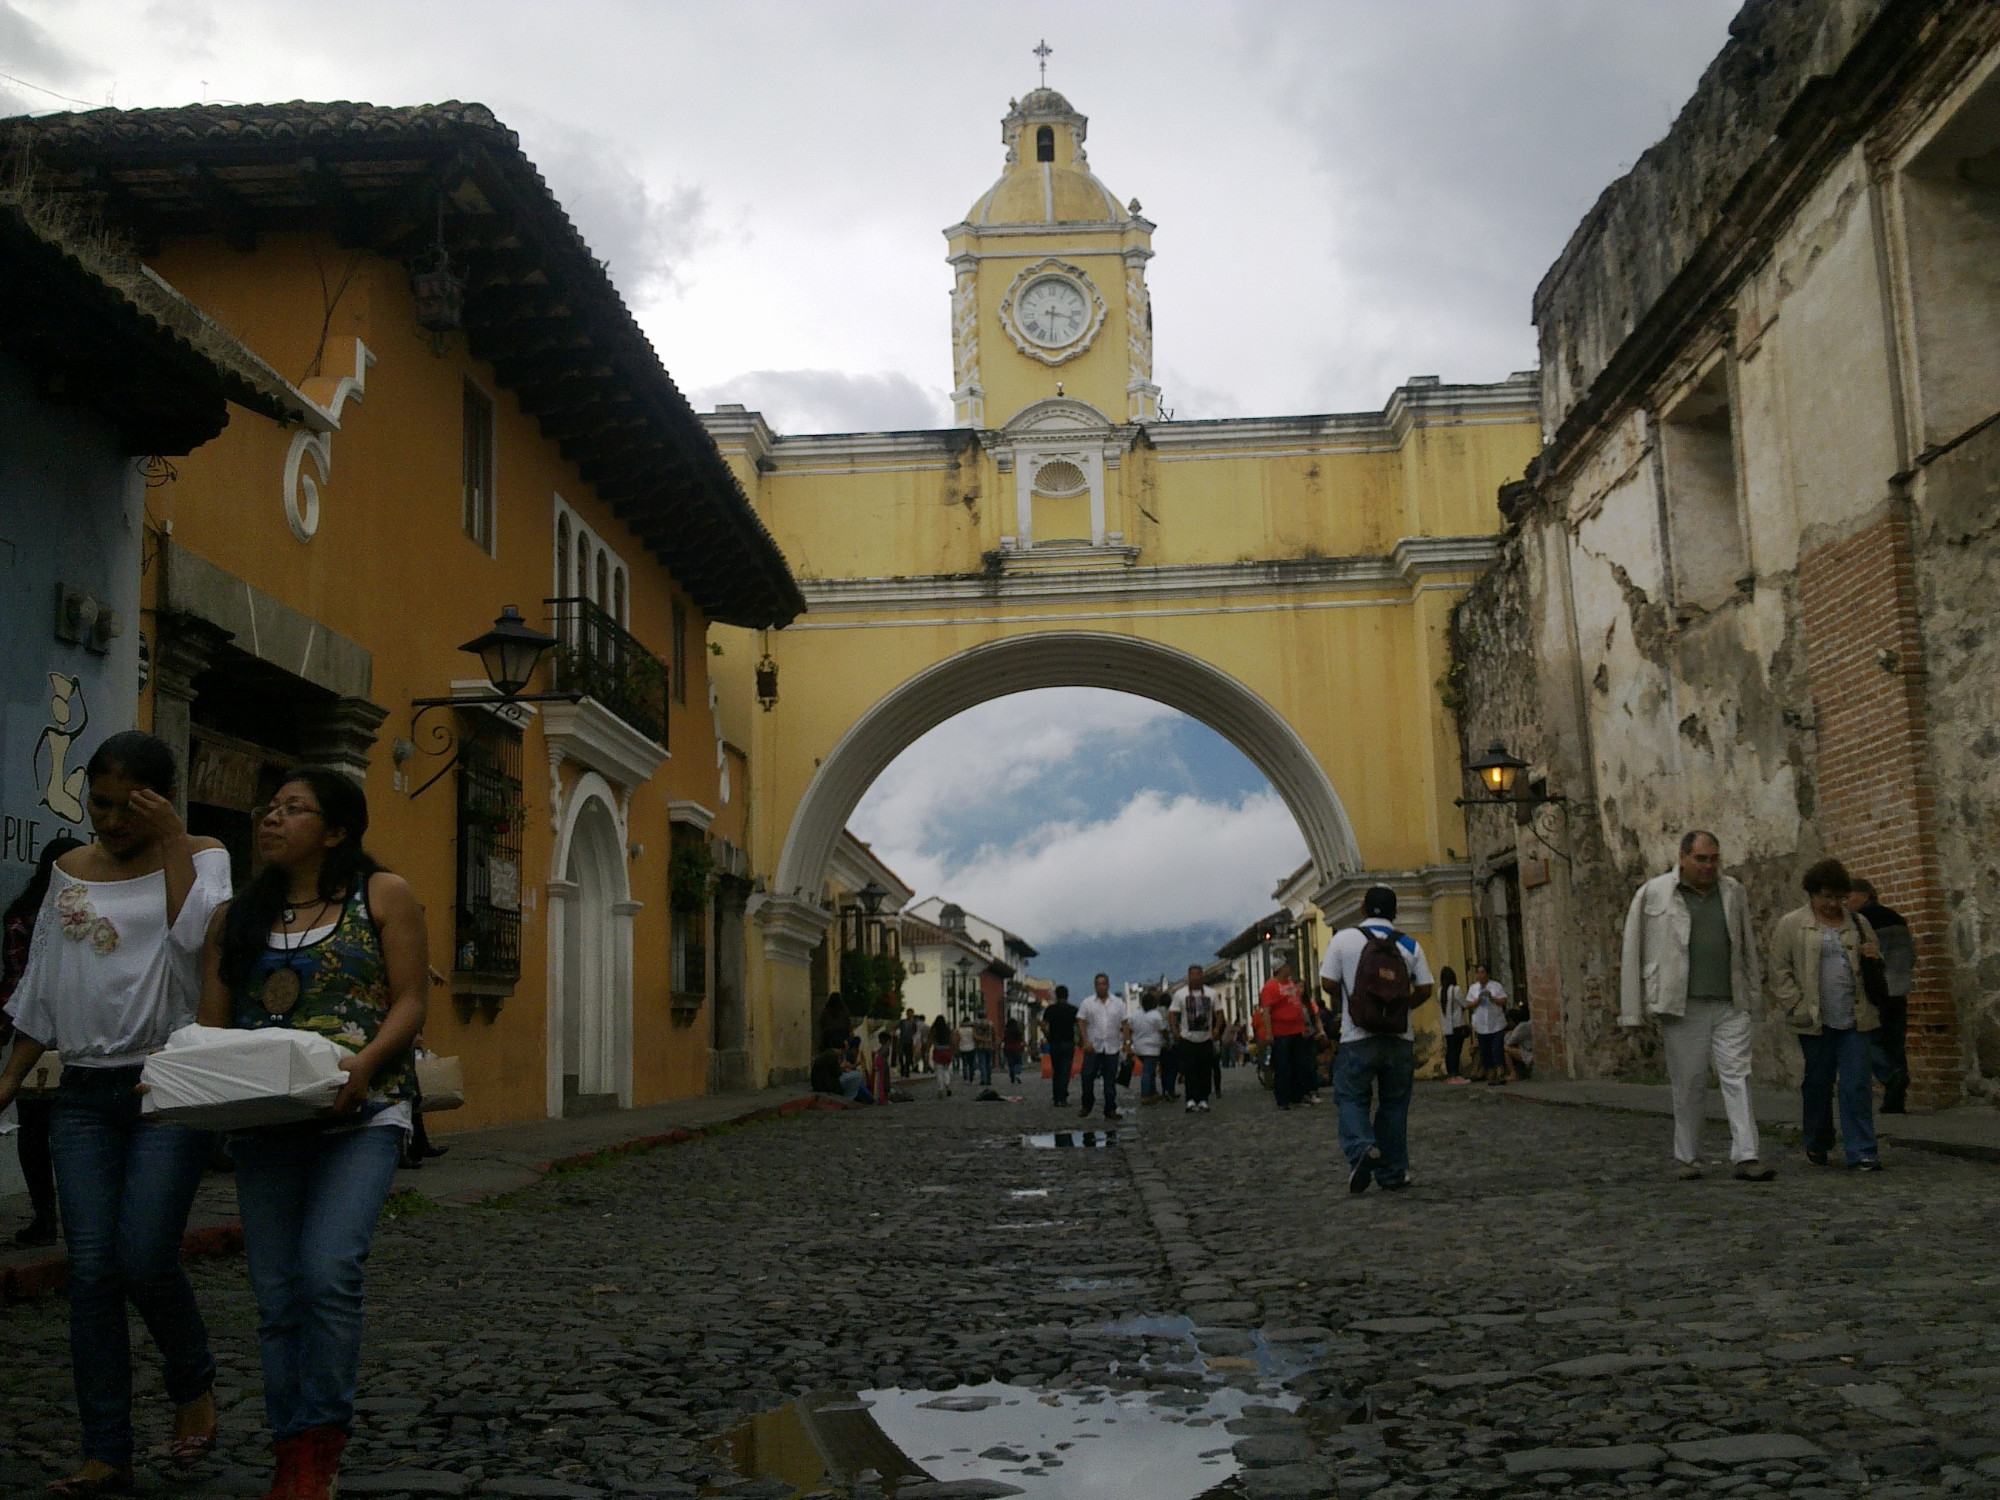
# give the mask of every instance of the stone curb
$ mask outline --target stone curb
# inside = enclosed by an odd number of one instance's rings
[[[1895,1133],[1881,1133],[1878,1126],[1879,1140],[1895,1147],[2000,1165],[2000,1147],[1974,1142],[1956,1142]],[[1509,1091],[1495,1091],[1496,1096],[1516,1103],[1621,1114],[1656,1114],[1660,1112],[1600,1100],[1557,1099]],[[1759,1132],[1776,1135],[1790,1142],[1803,1139],[1798,1126],[1759,1120]]]
[[[770,1106],[763,1106],[704,1124],[636,1137],[535,1164],[531,1169],[539,1176],[610,1160],[636,1152],[684,1143],[702,1138],[715,1129],[769,1121],[813,1111],[842,1111],[856,1106],[826,1096],[809,1095]],[[36,1258],[0,1267],[0,1305],[41,1295],[61,1293],[67,1289],[67,1253],[56,1247]],[[191,1260],[225,1257],[241,1251],[243,1243],[242,1220],[233,1217],[186,1231],[182,1244],[182,1259]],[[462,1206],[515,1190],[512,1186],[492,1193],[457,1196],[447,1201],[453,1206]]]

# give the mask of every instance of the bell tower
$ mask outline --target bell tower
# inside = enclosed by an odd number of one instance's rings
[[[1137,199],[1123,206],[1090,170],[1084,146],[1088,121],[1058,92],[1041,86],[1011,104],[1001,123],[1005,158],[1001,177],[946,234],[955,280],[952,296],[953,396],[957,424],[991,429],[1004,427],[1028,406],[1057,397],[1084,403],[1114,424],[1150,420],[1158,415],[1158,388],[1152,382],[1152,313],[1145,277],[1153,225],[1140,215]]]

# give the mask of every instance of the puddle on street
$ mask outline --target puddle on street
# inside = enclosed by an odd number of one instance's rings
[[[1117,1131],[1065,1131],[1022,1135],[1021,1140],[1027,1147],[1040,1149],[1105,1148],[1116,1143]]]
[[[1238,1472],[1226,1423],[1247,1415],[1293,1409],[1296,1400],[1222,1384],[1197,1391],[1115,1393],[1087,1388],[1050,1392],[993,1382],[944,1392],[894,1389],[814,1393],[747,1421],[727,1438],[731,1458],[742,1478],[777,1480],[791,1497],[863,1484],[899,1500],[920,1500],[929,1493],[965,1497],[1018,1495],[1033,1500],[1193,1500],[1214,1493]]]

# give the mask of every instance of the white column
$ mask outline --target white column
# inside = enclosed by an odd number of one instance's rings
[[[565,1008],[573,999],[566,994],[566,940],[568,904],[577,897],[578,887],[573,881],[553,880],[546,884],[546,916],[545,945],[547,950],[545,1091],[548,1118],[561,1118],[563,1110],[563,1047]]]

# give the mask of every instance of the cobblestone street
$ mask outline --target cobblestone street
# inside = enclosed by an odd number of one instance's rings
[[[1776,1183],[1672,1180],[1663,1119],[1528,1105],[1482,1088],[1421,1087],[1412,1114],[1414,1189],[1350,1197],[1336,1167],[1332,1108],[1280,1114],[1240,1070],[1211,1116],[1139,1110],[1104,1149],[1036,1149],[1023,1135],[1082,1126],[1034,1084],[1024,1105],[948,1101],[788,1118],[555,1176],[482,1206],[426,1208],[383,1223],[372,1267],[361,1420],[342,1485],[349,1496],[792,1495],[799,1477],[738,1479],[722,1436],[807,1391],[961,1392],[917,1417],[992,1404],[961,1389],[1027,1386],[1026,1414],[1128,1412],[1118,1451],[918,1441],[899,1456],[968,1484],[903,1483],[900,1495],[1170,1495],[1322,1496],[2000,1494],[2000,1283],[1993,1238],[2000,1169],[1918,1151],[1894,1152],[1880,1177],[1809,1168],[1794,1147],[1768,1142]],[[74,1457],[63,1302],[47,1298],[6,1308],[0,1489],[25,1496]],[[241,1258],[199,1262],[194,1273],[222,1363],[225,1447],[193,1480],[170,1486],[154,1459],[147,1484],[192,1495],[256,1495],[266,1483],[253,1313]],[[878,1495],[893,1481],[893,1446],[890,1455],[830,1476],[826,1494]],[[1144,1478],[1131,1450],[1186,1440],[1175,1481]],[[142,1443],[164,1437],[166,1410],[150,1367],[142,1375]],[[820,1433],[857,1414],[821,1395]],[[762,1425],[737,1454],[781,1446]]]

